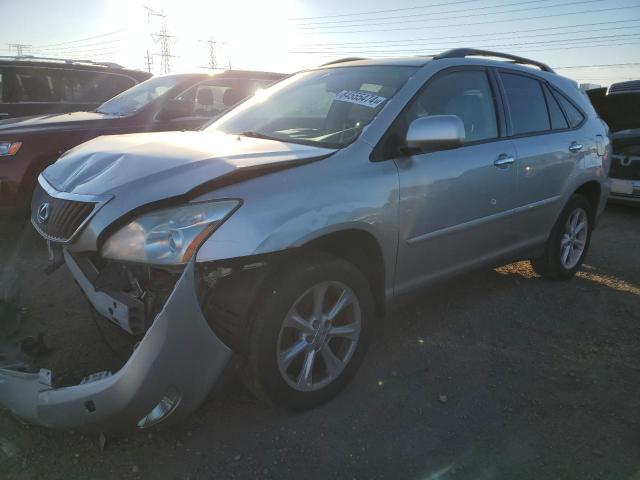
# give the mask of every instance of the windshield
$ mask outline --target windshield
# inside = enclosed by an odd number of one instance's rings
[[[358,137],[366,125],[372,121],[388,101],[404,84],[415,71],[415,67],[383,66],[369,67],[343,67],[303,72],[275,85],[270,89],[257,93],[254,97],[225,115],[206,129],[241,135],[275,139],[288,142],[340,148],[347,146]]]
[[[162,76],[152,78],[133,87],[125,91],[104,103],[97,109],[97,112],[106,114],[123,116],[132,114],[144,107],[185,79],[183,76]]]

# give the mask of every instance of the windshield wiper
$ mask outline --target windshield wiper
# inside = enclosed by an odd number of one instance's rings
[[[283,141],[284,140],[275,137],[269,136],[259,132],[253,131],[247,131],[240,133],[237,135],[248,137],[262,139],[281,141]]]

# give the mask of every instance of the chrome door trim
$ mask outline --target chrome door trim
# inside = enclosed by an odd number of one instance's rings
[[[418,243],[445,235],[457,232],[465,229],[474,227],[519,213],[528,210],[552,204],[556,202],[560,199],[560,195],[543,199],[543,200],[502,212],[472,220],[464,223],[444,228],[431,232],[407,239],[406,244],[414,244]]]

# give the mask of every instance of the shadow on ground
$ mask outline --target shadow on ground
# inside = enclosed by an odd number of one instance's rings
[[[415,302],[392,314],[382,323],[363,367],[349,388],[332,403],[310,412],[294,414],[267,407],[250,396],[236,379],[212,396],[188,421],[169,429],[109,437],[104,452],[99,449],[97,435],[54,431],[20,425],[6,413],[0,415],[0,475],[4,478],[129,478],[180,479],[192,478],[535,479],[639,479],[640,470],[640,210],[610,207],[594,236],[588,260],[577,278],[569,282],[548,282],[534,275],[526,261],[465,276],[424,292]],[[47,255],[40,240],[30,235],[15,266],[22,272],[22,304],[26,307],[23,330],[33,335],[42,330],[54,352],[44,360],[49,365],[71,364],[86,370],[86,365],[113,356],[88,318],[87,309],[63,269],[47,279],[39,271]],[[10,240],[0,239],[0,250],[6,253]]]

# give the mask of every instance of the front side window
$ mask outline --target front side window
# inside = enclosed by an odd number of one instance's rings
[[[323,69],[300,73],[258,94],[248,101],[237,107],[207,128],[208,131],[221,131],[227,133],[276,139],[281,141],[339,148],[345,147],[356,139],[362,131],[377,115],[388,101],[405,83],[415,71],[416,67],[392,66],[340,67]]]
[[[471,142],[497,138],[498,134],[497,120],[492,91],[487,75],[484,71],[473,70],[445,73],[436,77],[427,86],[413,101],[408,111],[406,121],[407,126],[417,118],[433,115],[455,115],[461,119],[465,128],[465,142]]]
[[[208,81],[195,85],[180,95],[175,99],[189,104],[190,108],[185,110],[189,116],[204,117],[213,117],[220,114],[231,107],[248,97],[252,96],[258,90],[267,86],[268,82],[248,79],[235,79],[226,77]]]
[[[175,76],[166,76],[154,77],[131,88],[102,104],[97,110],[100,113],[122,116],[130,115],[138,111],[160,96],[167,92],[185,79],[186,77],[177,75]]]
[[[512,127],[514,135],[518,135],[546,131],[550,129],[550,123],[541,83],[536,79],[526,76],[502,72],[500,74],[506,95],[506,100],[510,114]]]

